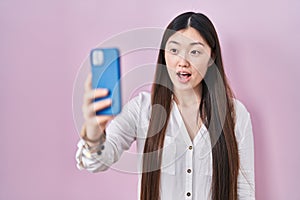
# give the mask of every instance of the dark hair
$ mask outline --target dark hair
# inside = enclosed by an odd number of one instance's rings
[[[233,94],[224,71],[219,40],[215,29],[211,21],[204,15],[200,13],[188,12],[176,17],[168,26],[163,36],[159,52],[154,82],[152,86],[151,101],[152,107],[157,104],[161,105],[165,110],[157,109],[152,109],[151,114],[151,119],[149,124],[148,133],[144,148],[143,165],[143,171],[141,185],[141,200],[156,200],[160,199],[160,180],[162,153],[163,144],[171,110],[172,95],[173,85],[171,81],[166,68],[165,53],[165,46],[168,39],[174,32],[191,27],[197,30],[207,43],[211,49],[211,58],[214,62],[208,69],[202,83],[202,93],[201,102],[199,108],[200,117],[208,129],[211,141],[213,170],[211,192],[213,200],[233,200],[237,199],[237,180],[239,168],[239,160],[238,149],[234,131],[235,123],[235,112],[233,102]],[[158,132],[156,127],[162,127]]]

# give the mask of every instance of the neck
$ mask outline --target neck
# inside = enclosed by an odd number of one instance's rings
[[[189,90],[178,90],[174,89],[174,99],[178,106],[183,107],[187,107],[195,105],[195,106],[199,106],[200,102],[201,102],[202,92],[202,84],[199,85],[199,86],[193,89]]]

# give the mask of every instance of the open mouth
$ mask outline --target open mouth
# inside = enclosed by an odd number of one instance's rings
[[[178,72],[176,73],[179,78],[187,78],[191,76],[191,74],[186,72]]]
[[[191,79],[191,75],[193,75],[187,72],[179,71],[181,72],[177,72],[176,74],[178,78],[178,80],[182,83],[186,83]]]

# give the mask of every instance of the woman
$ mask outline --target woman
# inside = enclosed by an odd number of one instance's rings
[[[107,99],[93,104],[93,98],[105,97],[108,92],[104,89],[91,90],[91,76],[86,81],[86,89],[83,110],[86,121],[82,131],[82,140],[78,143],[77,159],[79,167],[95,172],[104,170],[118,160],[123,151],[128,149],[133,141],[137,140],[137,151],[143,155],[140,161],[142,173],[139,177],[139,196],[141,200],[172,199],[211,199],[215,200],[238,199],[255,199],[254,184],[254,154],[253,137],[250,116],[243,104],[234,98],[224,72],[219,41],[214,27],[210,20],[204,15],[199,13],[187,12],[176,17],[168,26],[163,36],[157,62],[155,77],[151,93],[141,93],[133,99],[123,108],[122,113],[114,118],[105,130],[107,122],[113,118],[106,116],[96,116],[95,111],[109,106],[111,102]]]

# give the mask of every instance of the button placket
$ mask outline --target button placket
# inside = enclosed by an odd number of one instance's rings
[[[192,186],[193,178],[192,174],[193,160],[193,147],[194,146],[190,145],[188,146],[188,150],[186,158],[186,199],[191,199],[192,193]]]

